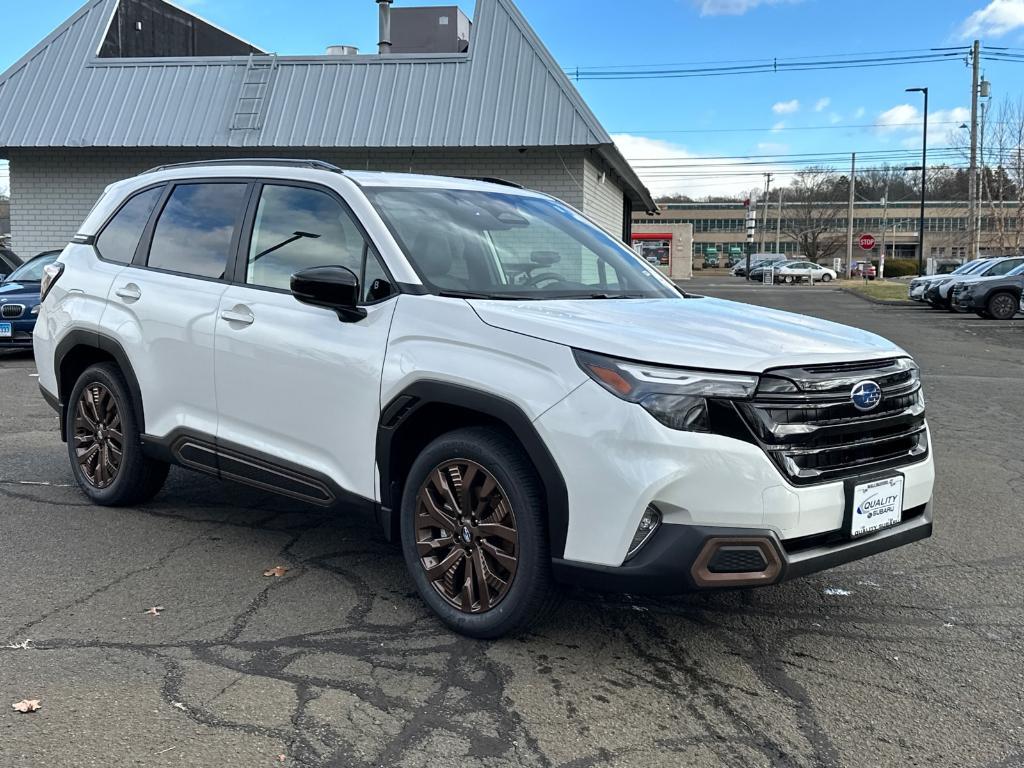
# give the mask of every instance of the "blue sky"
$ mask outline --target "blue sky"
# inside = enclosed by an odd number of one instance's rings
[[[904,87],[927,85],[931,92],[931,146],[947,146],[968,114],[971,71],[960,61],[894,67],[643,81],[580,82],[579,90],[629,158],[663,158],[843,152],[917,148],[920,141],[920,95],[904,93]],[[1024,0],[633,0],[517,0],[521,9],[563,67],[712,62],[864,52],[870,58],[875,52],[966,45],[976,36],[986,44],[1024,48]],[[205,17],[267,49],[284,54],[321,53],[328,44],[355,44],[364,52],[373,52],[377,37],[375,4],[370,0],[291,0],[284,2],[241,0],[193,0],[182,3]],[[6,68],[81,5],[78,0],[51,0],[37,5],[4,1],[0,71]],[[655,192],[682,191],[698,196],[757,186],[757,179],[731,176],[664,180],[648,177]],[[987,62],[984,67],[996,100],[1021,98],[1024,63]],[[400,5],[436,5],[422,0],[397,0]],[[472,14],[472,2],[462,2],[463,9]]]

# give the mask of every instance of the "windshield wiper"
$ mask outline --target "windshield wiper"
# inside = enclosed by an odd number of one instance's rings
[[[529,300],[537,298],[535,297],[512,294],[497,294],[478,292],[454,290],[442,290],[437,293],[438,296],[452,298],[491,300]]]

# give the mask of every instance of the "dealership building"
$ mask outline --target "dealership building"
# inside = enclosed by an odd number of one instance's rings
[[[199,159],[266,156],[316,158],[346,168],[505,179],[555,195],[580,209],[607,231],[629,243],[634,212],[657,209],[650,194],[512,0],[477,0],[473,22],[453,6],[390,9],[391,30],[380,51],[367,56],[340,44],[317,56],[277,56],[163,0],[91,0],[0,76],[0,158],[10,161],[12,247],[24,256],[66,244],[107,184],[158,165]],[[343,3],[348,13],[378,13],[373,0]]]

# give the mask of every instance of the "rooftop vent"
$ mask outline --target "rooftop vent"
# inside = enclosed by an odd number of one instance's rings
[[[359,51],[357,47],[349,45],[332,45],[327,47],[325,55],[334,57],[345,56],[353,56],[358,55]]]
[[[464,53],[468,51],[472,23],[467,15],[456,6],[436,6],[432,7],[391,8],[391,53]]]

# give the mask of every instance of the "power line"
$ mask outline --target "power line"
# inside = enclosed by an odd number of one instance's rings
[[[781,127],[773,126],[757,128],[710,128],[688,129],[653,129],[611,130],[611,134],[634,134],[638,135],[661,134],[690,134],[723,133],[768,132],[778,133],[782,132],[828,130],[839,130],[855,128],[882,128],[897,129],[919,127],[923,126],[923,121],[898,123],[838,124],[819,126],[791,126]],[[929,120],[929,126],[962,124],[964,121],[935,121]]]
[[[947,61],[957,61],[968,53],[965,47],[962,51],[936,52],[878,58],[824,58],[818,57],[799,60],[778,58],[731,65],[720,64],[711,66],[689,67],[667,67],[659,69],[639,69],[634,67],[574,68],[565,71],[576,80],[622,80],[671,79],[745,74],[774,73],[794,71],[814,71],[857,68],[872,68]]]

